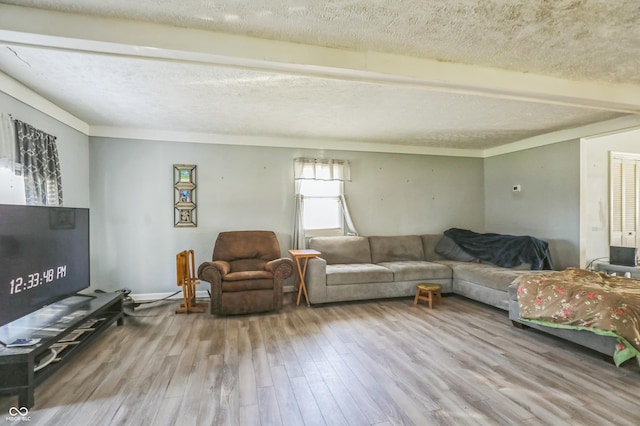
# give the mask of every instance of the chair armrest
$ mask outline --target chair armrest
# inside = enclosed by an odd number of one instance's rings
[[[320,257],[319,257],[309,259],[305,278],[305,282],[310,303],[312,304],[327,303],[326,267],[327,263],[326,260]]]
[[[294,264],[292,260],[288,258],[281,258],[270,261],[265,264],[265,269],[273,274],[275,279],[282,281],[292,275],[294,270]]]
[[[221,282],[222,277],[226,275],[230,272],[230,264],[225,261],[217,260],[219,261],[208,262],[204,262],[199,266],[197,275],[199,279],[212,283],[217,283]]]
[[[210,311],[213,315],[222,312],[221,300],[222,298],[222,277],[230,272],[230,266],[228,262],[222,261],[215,261],[211,262],[204,262],[199,265],[197,274],[199,279],[210,283],[211,290],[210,294],[211,296]]]

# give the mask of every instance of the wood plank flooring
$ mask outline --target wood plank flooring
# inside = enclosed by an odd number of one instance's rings
[[[431,311],[423,304],[414,307],[411,298],[329,305],[317,307],[295,306],[288,294],[283,312],[221,318],[206,314],[175,315],[178,301],[135,310],[136,317],[127,317],[123,327],[113,327],[36,390],[36,405],[29,411],[30,425],[397,425],[640,425],[640,369],[634,360],[618,368],[593,352],[532,330],[520,330],[512,327],[505,312],[456,296],[447,297]],[[8,417],[9,408],[17,405],[17,396],[0,396],[0,424],[17,424]]]

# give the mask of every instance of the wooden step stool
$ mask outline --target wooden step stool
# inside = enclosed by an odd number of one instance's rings
[[[421,283],[417,285],[416,293],[413,304],[416,305],[420,299],[428,302],[430,310],[432,309],[434,297],[437,296],[439,302],[442,303],[441,286],[437,284],[427,283]]]

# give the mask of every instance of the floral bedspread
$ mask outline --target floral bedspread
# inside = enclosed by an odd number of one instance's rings
[[[588,330],[598,334],[618,337],[614,360],[617,365],[635,356],[640,364],[640,280],[611,276],[602,273],[573,268],[569,268],[563,271],[522,275],[516,279],[520,319],[552,327]]]

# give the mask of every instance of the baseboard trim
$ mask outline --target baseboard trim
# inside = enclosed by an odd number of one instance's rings
[[[131,293],[130,296],[135,302],[149,302],[165,300],[179,300],[183,299],[182,291],[178,291],[177,293]],[[196,291],[196,298],[209,298],[209,293],[205,290],[201,291]]]
[[[181,290],[177,294],[169,293],[131,293],[130,295],[135,302],[151,302],[163,300],[179,300],[183,298]],[[200,291],[196,291],[196,299],[209,299],[209,293],[205,290]],[[283,286],[283,292],[286,293],[295,292],[295,286]]]

